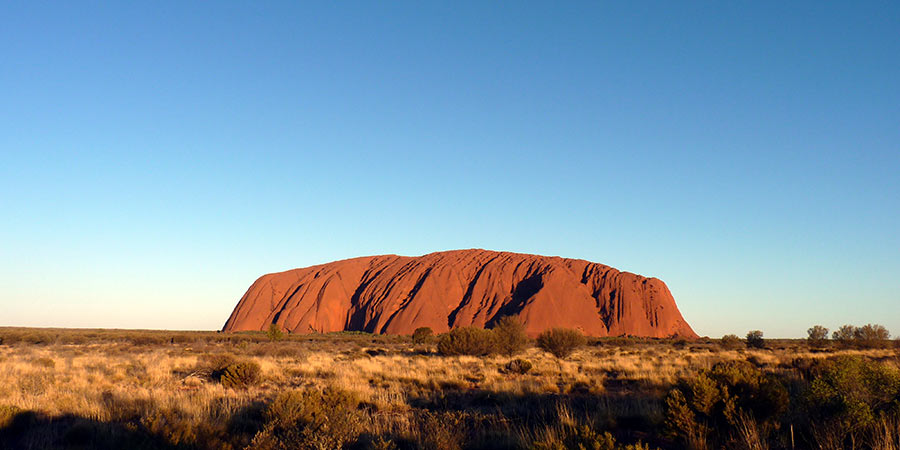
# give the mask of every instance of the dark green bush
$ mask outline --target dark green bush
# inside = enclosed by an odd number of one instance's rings
[[[600,432],[586,425],[576,426],[566,427],[562,433],[547,433],[532,444],[532,448],[536,450],[564,450],[568,449],[617,450],[615,438],[608,432]]]
[[[463,327],[454,329],[439,338],[437,349],[439,354],[446,356],[463,355],[482,356],[491,354],[496,352],[496,341],[495,334],[490,330],[474,327]]]
[[[517,358],[517,359],[508,362],[504,367],[504,372],[514,374],[526,374],[531,370],[533,366],[531,362],[527,360]]]
[[[839,433],[841,442],[851,442],[865,430],[872,429],[886,413],[900,413],[900,371],[888,365],[860,357],[841,356],[821,362],[812,369],[813,376],[805,395],[807,414],[817,424],[828,424],[831,431]]]
[[[854,329],[854,338],[856,346],[863,348],[877,348],[888,347],[890,344],[890,334],[884,326],[876,324],[867,324],[867,325]]]
[[[748,332],[746,336],[746,343],[747,347],[760,349],[765,348],[765,342],[763,336],[763,332],[759,330],[753,330]]]
[[[285,336],[280,326],[275,323],[269,324],[266,334],[268,339],[273,342],[282,340]]]
[[[253,361],[244,361],[231,364],[225,368],[219,380],[223,386],[236,389],[248,387],[254,385],[259,381],[260,375],[260,365]]]
[[[253,440],[251,448],[263,450],[272,449],[339,449],[358,437],[362,428],[360,415],[358,410],[359,400],[353,393],[329,386],[322,391],[314,390],[290,391],[280,394],[268,407],[265,414],[266,424]]]
[[[498,320],[492,329],[495,335],[497,350],[499,353],[507,356],[512,356],[523,351],[528,343],[528,338],[526,334],[524,325],[517,317],[507,316]]]
[[[844,325],[834,332],[832,336],[834,341],[840,346],[844,348],[854,347],[859,348],[889,348],[892,346],[890,340],[890,333],[884,326],[876,324],[868,324],[861,327],[849,325]]]
[[[552,427],[546,427],[543,432],[538,434],[534,440],[526,448],[537,450],[567,450],[571,449],[584,450],[651,450],[650,446],[639,441],[635,443],[626,445],[618,444],[616,439],[611,433],[599,430],[596,425],[588,424],[568,423],[564,422]]]
[[[580,331],[573,329],[557,328],[544,331],[537,337],[537,343],[540,348],[552,354],[558,358],[564,358],[570,355],[576,349],[586,344],[586,338]]]
[[[746,361],[731,361],[717,364],[710,370],[701,372],[698,376],[680,380],[676,388],[670,391],[666,399],[666,424],[670,433],[689,448],[705,448],[712,444],[729,447],[735,443],[729,441],[743,427],[752,423],[763,440],[778,424],[779,418],[785,413],[790,405],[789,393],[783,382],[771,374],[766,374]]]
[[[832,338],[836,343],[842,347],[848,347],[852,346],[856,333],[856,327],[851,325],[843,325],[837,330],[832,333]]]
[[[218,382],[227,367],[238,362],[237,358],[233,354],[225,354],[219,354],[205,355],[201,356],[201,361],[196,370],[197,374],[208,377],[210,379]]]
[[[420,327],[415,329],[411,337],[413,342],[413,343],[420,344],[427,342],[433,334],[433,330],[429,327]]]
[[[744,343],[737,335],[731,334],[723,336],[720,340],[720,346],[724,349],[733,350],[743,348],[745,347]]]
[[[815,325],[807,330],[808,336],[807,340],[808,344],[811,348],[815,348],[820,349],[826,347],[828,343],[829,330],[823,326],[819,325]]]

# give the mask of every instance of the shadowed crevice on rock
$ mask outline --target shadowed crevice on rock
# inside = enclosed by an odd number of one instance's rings
[[[476,285],[490,263],[496,260],[499,256],[499,255],[493,257],[481,265],[473,278],[468,283],[466,292],[456,308],[448,314],[447,324],[449,328],[453,328],[457,326],[457,317],[460,311],[472,301],[473,293]]]
[[[506,316],[519,316],[529,300],[543,287],[542,274],[538,273],[523,280],[515,286],[512,295],[512,300],[508,303],[504,304],[491,318],[488,323],[489,328],[498,320]]]

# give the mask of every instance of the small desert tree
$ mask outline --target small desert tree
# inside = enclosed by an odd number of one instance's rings
[[[856,327],[851,325],[842,325],[838,330],[834,331],[832,335],[832,339],[837,343],[844,347],[851,346],[855,337],[856,333]]]
[[[722,348],[730,350],[739,349],[744,347],[744,343],[737,335],[733,334],[729,334],[723,336],[720,341],[720,344]]]
[[[876,324],[868,324],[866,325],[855,329],[854,334],[854,338],[858,346],[865,348],[875,348],[887,345],[890,335],[890,334],[884,326]]]
[[[752,348],[756,348],[760,349],[765,347],[765,343],[763,337],[763,332],[760,330],[753,330],[748,332],[746,336],[746,343],[748,347]]]
[[[495,336],[498,353],[508,356],[512,356],[523,351],[528,342],[528,338],[526,334],[524,325],[518,318],[511,316],[505,316],[497,321],[493,329]]]
[[[808,336],[807,340],[810,347],[815,348],[824,348],[827,344],[829,330],[823,326],[819,325],[815,325],[807,330]]]
[[[269,327],[266,333],[269,340],[275,342],[273,341],[278,341],[284,339],[284,334],[279,325],[272,323]]]
[[[560,359],[566,358],[576,349],[586,344],[586,337],[579,331],[574,329],[558,328],[554,328],[545,331],[540,334],[537,339],[538,346],[542,349],[552,354],[556,357]]]
[[[420,327],[415,329],[412,335],[412,339],[413,343],[420,344],[425,343],[433,334],[433,330],[429,327]]]

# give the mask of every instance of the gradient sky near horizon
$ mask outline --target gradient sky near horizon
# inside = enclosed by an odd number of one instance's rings
[[[247,287],[261,274],[357,256],[388,253],[414,255],[459,248],[481,248],[581,258],[665,280],[689,324],[701,335],[716,336],[761,328],[768,337],[804,336],[808,326],[879,323],[900,335],[900,2],[189,2],[2,2],[0,15],[0,326],[219,329]]]

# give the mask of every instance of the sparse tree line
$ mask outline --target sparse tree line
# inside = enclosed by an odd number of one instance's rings
[[[513,356],[525,350],[530,343],[523,324],[517,317],[508,316],[500,318],[490,329],[476,327],[459,327],[436,337],[438,354],[446,356],[466,355],[475,356],[485,356],[494,354]],[[538,347],[558,358],[566,358],[576,349],[586,344],[588,339],[578,330],[565,328],[553,328],[540,333],[535,341]],[[422,327],[415,330],[412,336],[413,343],[424,343],[433,338],[433,330],[427,327]]]
[[[891,334],[883,325],[875,324],[867,324],[860,327],[852,325],[844,325],[829,335],[830,330],[822,325],[815,325],[807,330],[807,336],[806,341],[810,348],[821,350],[833,346],[845,349],[862,349],[889,348],[900,345],[900,339],[896,343],[891,341]],[[766,343],[763,337],[763,332],[759,330],[751,330],[743,340],[736,335],[730,334],[723,336],[720,340],[720,345],[726,349],[737,349],[745,346],[749,348],[766,348]]]
[[[525,350],[530,343],[523,324],[519,319],[513,316],[506,316],[496,321],[491,328],[469,327],[461,327],[436,336],[430,327],[418,327],[411,336],[413,343],[421,344],[436,340],[438,354],[445,356],[467,355],[472,356],[484,356],[496,354],[508,356],[513,356]],[[842,348],[857,348],[862,349],[885,348],[894,346],[890,333],[882,324],[867,324],[860,327],[852,325],[844,325],[829,335],[830,330],[822,325],[815,325],[807,330],[807,344],[814,349],[825,349],[832,345]],[[576,329],[557,327],[542,332],[535,341],[538,347],[559,358],[566,358],[577,348],[587,343],[587,337]],[[767,346],[762,330],[750,330],[743,339],[731,333],[720,338],[720,345],[726,349],[748,348],[763,349]],[[266,332],[271,341],[281,340],[286,335],[273,323]]]
[[[857,327],[852,325],[844,325],[832,333],[832,338],[833,342],[842,347],[875,348],[886,346],[890,338],[890,333],[884,326],[876,324],[868,324],[861,327]],[[808,340],[811,345],[822,346],[827,346],[828,329],[820,325],[816,325],[808,330]]]

